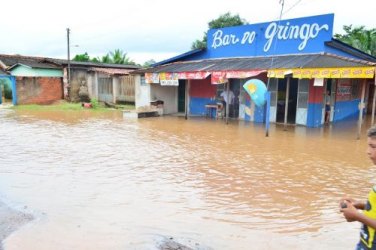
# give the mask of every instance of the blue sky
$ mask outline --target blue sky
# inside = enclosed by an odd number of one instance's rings
[[[67,57],[66,27],[71,28],[71,56],[87,52],[91,56],[101,56],[116,49],[121,49],[134,61],[141,64],[150,59],[158,61],[189,51],[193,40],[201,39],[208,26],[208,22],[227,12],[238,14],[250,23],[270,22],[279,18],[281,10],[280,0],[192,0],[188,1],[170,0],[139,0],[135,1],[117,0],[98,1],[66,0],[62,2],[39,0],[20,0],[15,2],[7,1],[1,4],[2,14],[0,53],[63,58]],[[341,0],[285,0],[283,18],[286,19],[331,13],[335,13],[334,26],[334,33],[342,33],[342,26],[352,24],[356,26],[363,25],[369,28],[376,28],[376,22],[373,16],[376,9],[376,0],[345,1]]]

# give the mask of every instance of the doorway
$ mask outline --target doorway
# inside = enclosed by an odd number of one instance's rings
[[[334,109],[336,93],[336,83],[335,79],[326,79],[325,81],[323,94],[322,113],[322,123],[323,125],[326,121],[326,116],[329,116],[328,121],[329,122],[333,122],[334,120]],[[330,103],[328,112],[327,114],[326,109],[327,95],[329,95],[329,103]]]
[[[240,98],[240,94],[241,88],[240,90],[241,83],[241,79],[230,79],[228,83],[222,84],[217,84],[216,91],[216,99],[222,101],[223,105],[226,110],[226,103],[224,102],[224,98],[223,96],[224,92],[227,93],[226,90],[227,88],[227,84],[229,84],[229,95],[232,96],[228,106],[229,111],[228,116],[229,118],[233,118],[235,119],[239,118],[239,108],[240,104],[239,102]]]
[[[230,118],[238,118],[239,116],[239,105],[240,87],[240,79],[232,79],[230,82],[230,90],[233,92],[234,96],[230,110],[229,115]]]
[[[2,76],[1,74],[0,79],[0,104],[5,103],[7,103],[15,105],[17,104],[16,87],[15,78],[14,76]]]
[[[297,101],[298,85],[298,79],[294,78],[286,78],[282,79],[279,79],[278,84],[277,102],[277,106],[276,123],[285,123],[285,116],[287,119],[287,123],[291,124],[295,124],[296,122]],[[286,95],[288,95],[288,101],[286,104]]]
[[[185,100],[186,84],[185,80],[179,80],[178,91],[178,112],[185,112]]]

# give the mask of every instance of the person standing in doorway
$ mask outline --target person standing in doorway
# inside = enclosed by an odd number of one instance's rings
[[[376,185],[374,185],[369,193],[367,202],[357,201],[348,197],[342,198],[340,201],[340,211],[348,222],[358,221],[362,223],[360,235],[360,240],[355,249],[358,250],[372,250],[376,249]],[[367,135],[368,136],[367,141],[368,146],[366,151],[371,161],[376,165],[376,126],[374,126],[368,130]],[[363,210],[363,213],[359,213],[356,209]]]
[[[228,102],[229,106],[229,115],[230,115],[233,113],[231,112],[233,108],[234,93],[230,90],[229,91],[225,90],[220,94],[222,95],[220,95],[223,101],[223,103],[225,110],[225,115],[227,111],[226,109],[226,105]]]
[[[331,91],[327,90],[325,96],[325,123],[327,123],[327,125],[330,121],[331,103],[331,97],[330,92]]]

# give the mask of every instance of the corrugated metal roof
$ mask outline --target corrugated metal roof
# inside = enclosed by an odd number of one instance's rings
[[[90,62],[86,62],[72,61],[71,59],[70,64],[70,65],[75,66],[75,65],[79,66],[96,67],[112,68],[131,69],[139,69],[142,67],[135,65],[116,64],[102,63]],[[53,62],[57,64],[63,65],[67,65],[68,63],[69,62],[65,59],[59,59],[49,58],[45,60],[47,60]]]
[[[256,69],[261,70],[285,68],[304,68],[349,67],[371,66],[375,66],[376,64],[372,62],[348,58],[326,53],[320,54],[290,55],[259,57],[212,59],[181,62],[177,62],[158,66],[146,69],[133,71],[132,74],[143,73],[152,73],[169,72],[173,73],[199,71],[213,71],[236,70],[254,70]]]
[[[367,61],[376,62],[376,57],[366,53],[356,48],[351,46],[348,44],[341,41],[337,39],[332,38],[330,41],[325,42],[325,45],[336,49],[342,51],[346,53],[354,56],[360,59],[367,60]]]
[[[173,61],[178,61],[178,60],[189,56],[192,55],[196,54],[205,50],[207,49],[195,49],[190,51],[189,51],[174,57],[158,62],[152,65],[152,66],[156,66],[160,65]]]
[[[34,68],[51,68],[53,69],[58,68],[62,68],[62,66],[68,64],[68,60],[64,59],[59,59],[43,57],[26,56],[18,55],[12,55],[0,54],[0,61],[4,63],[8,68],[17,64],[22,64]],[[84,62],[70,61],[70,65],[72,66],[93,67],[111,68],[126,69],[140,69],[140,66],[133,65],[113,64],[102,63],[88,62]]]
[[[88,70],[93,71],[103,73],[111,75],[127,75],[133,70],[129,69],[122,69],[106,68],[99,68],[93,67]]]
[[[19,64],[25,65],[34,68],[40,68],[55,69],[60,68],[59,66],[51,62],[46,62],[42,60],[45,58],[35,57],[31,57],[15,55],[0,55],[0,60],[8,67],[10,67]]]

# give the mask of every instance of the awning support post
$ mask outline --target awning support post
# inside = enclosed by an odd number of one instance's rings
[[[372,109],[371,125],[372,127],[374,124],[375,109],[376,101],[376,68],[375,70],[374,81],[375,81],[373,86],[374,88],[373,98]]]
[[[229,100],[230,102],[229,97],[229,90],[230,84],[228,81],[226,84],[226,88],[227,94],[226,92],[227,96],[226,107],[226,124],[228,124],[229,112]]]
[[[362,89],[361,100],[359,106],[359,114],[358,125],[357,136],[357,140],[359,140],[360,139],[361,127],[362,122],[363,118],[364,101],[365,95],[366,84],[366,80],[365,78],[362,82]]]
[[[189,104],[189,92],[190,84],[190,80],[187,80],[185,87],[185,120],[189,119],[188,118],[188,116],[189,108],[188,110]]]
[[[287,130],[286,126],[287,126],[288,110],[289,93],[290,85],[290,77],[287,77],[286,91],[285,98],[285,106],[284,123],[284,130]]]
[[[266,110],[265,114],[266,112],[265,123],[265,129],[266,133],[265,136],[268,137],[269,137],[270,121],[270,105],[271,97],[271,93],[272,92],[268,91],[265,93],[266,105]]]

